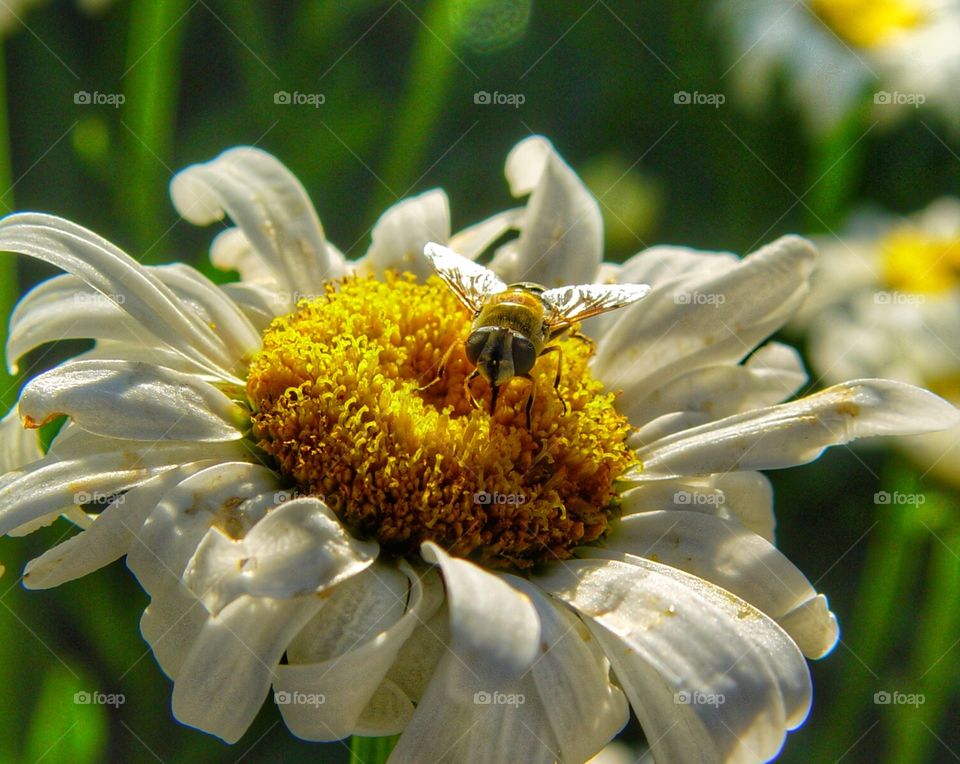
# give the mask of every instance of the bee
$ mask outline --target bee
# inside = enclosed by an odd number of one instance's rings
[[[471,381],[482,375],[491,385],[490,415],[494,413],[500,388],[516,376],[531,382],[526,404],[526,428],[530,428],[535,385],[530,373],[539,358],[549,353],[558,355],[554,386],[566,414],[567,406],[559,392],[563,356],[559,346],[549,344],[566,334],[578,321],[626,306],[644,297],[651,290],[648,284],[605,284],[573,285],[550,289],[531,283],[506,284],[492,271],[437,243],[428,243],[423,251],[437,273],[474,317],[470,331],[464,343],[467,359],[475,368],[464,381],[464,388],[474,405],[478,405],[470,388]],[[437,377],[422,389],[429,387],[443,376],[446,363],[455,345],[451,345],[441,361]]]

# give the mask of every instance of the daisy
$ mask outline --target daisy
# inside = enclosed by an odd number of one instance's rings
[[[956,404],[960,400],[960,200],[946,196],[931,203],[927,208],[906,218],[875,212],[855,213],[841,238],[818,241],[821,252],[811,297],[790,323],[793,328],[807,333],[812,366],[828,383],[852,376],[880,374],[930,388]],[[923,467],[952,482],[960,481],[960,428],[955,427],[928,437],[897,441]]]
[[[876,119],[902,116],[925,103],[939,109],[955,127],[960,121],[960,102],[955,85],[960,72],[960,48],[955,44],[960,32],[960,0],[721,0],[718,6],[731,45],[730,73],[744,97],[756,103],[770,94],[778,74],[782,72],[788,92],[814,133],[828,132],[865,102],[873,101]]]
[[[594,199],[545,138],[531,137],[514,148],[505,164],[510,190],[527,202],[451,236],[447,198],[439,189],[397,203],[377,221],[366,256],[352,264],[329,242],[301,185],[276,159],[254,148],[237,148],[178,174],[170,186],[176,208],[195,224],[234,219],[211,247],[215,264],[240,271],[241,282],[218,287],[187,266],[144,267],[97,235],[64,220],[40,214],[17,214],[0,222],[0,249],[40,258],[68,272],[32,289],[11,316],[9,359],[63,336],[95,338],[94,349],[30,380],[3,426],[10,471],[0,481],[0,532],[20,533],[65,515],[81,532],[27,564],[23,583],[32,588],[56,587],[123,556],[151,598],[140,626],[163,671],[173,680],[173,712],[180,721],[232,742],[240,738],[271,694],[292,733],[309,741],[403,733],[390,761],[585,761],[620,731],[634,708],[657,761],[757,761],[772,758],[811,707],[811,680],[804,658],[826,655],[838,637],[826,600],[775,547],[771,487],[759,470],[809,462],[828,446],[865,436],[935,431],[959,415],[935,395],[902,383],[866,378],[789,401],[806,379],[797,353],[780,343],[759,344],[786,321],[804,299],[815,254],[808,242],[789,236],[745,257],[663,246],[617,265],[602,264],[600,211]],[[526,380],[505,385],[494,413],[472,405],[461,383],[471,370],[461,344],[472,320],[421,253],[433,241],[474,259],[511,231],[520,233],[497,249],[490,266],[505,280],[557,285],[615,281],[654,285],[646,299],[583,325],[596,344],[577,334],[560,341],[564,363],[557,392],[553,363],[539,362],[532,373],[537,390],[529,428],[525,417]],[[62,414],[70,419],[42,457],[30,429]],[[452,342],[457,343],[439,383],[425,388]],[[473,390],[487,404],[491,391],[479,380]]]

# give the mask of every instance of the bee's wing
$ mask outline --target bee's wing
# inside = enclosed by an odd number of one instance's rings
[[[541,296],[548,308],[546,323],[551,330],[559,329],[584,319],[628,305],[644,297],[650,290],[650,286],[645,284],[595,284],[591,285],[573,285],[546,290]]]
[[[506,290],[507,285],[492,271],[458,254],[445,246],[430,242],[424,247],[424,254],[431,262],[437,273],[458,297],[464,305],[474,312],[479,311],[486,297]]]

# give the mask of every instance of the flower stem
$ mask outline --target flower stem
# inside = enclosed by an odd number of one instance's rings
[[[943,532],[932,529],[927,591],[920,615],[909,673],[903,679],[902,693],[916,701],[896,704],[889,709],[894,720],[889,726],[891,743],[888,761],[932,761],[936,757],[931,751],[938,745],[936,736],[944,721],[944,713],[956,688],[956,660],[951,654],[960,621],[960,599],[956,596],[960,587],[960,531],[954,528]],[[950,515],[957,516],[955,502]]]
[[[917,521],[916,514],[901,506],[879,505],[876,513],[877,525],[870,533],[865,559],[852,613],[845,628],[847,658],[841,666],[837,686],[843,688],[827,717],[832,720],[822,732],[813,760],[835,759],[852,745],[862,730],[862,716],[873,707],[869,700],[884,678],[878,673],[888,660],[893,636],[905,624],[899,617],[901,603],[909,600],[909,589],[918,576],[922,554],[924,530]],[[897,485],[903,493],[918,491],[910,469],[898,461],[885,469],[885,481]]]
[[[848,206],[856,190],[856,184],[859,179],[867,145],[866,133],[870,132],[872,125],[867,124],[867,105],[854,109],[830,132],[823,136],[814,147],[811,159],[812,175],[809,180],[810,188],[807,209],[809,214],[808,229],[814,231],[829,231],[840,225],[847,211]]]
[[[7,118],[5,52],[0,40],[0,190],[0,215],[5,215],[14,208],[9,135]],[[6,338],[8,317],[18,295],[17,257],[8,254],[0,257],[0,338]],[[17,379],[9,374],[5,363],[0,363],[0,412],[5,413],[17,399]]]
[[[123,78],[126,99],[123,108],[123,122],[129,155],[129,171],[121,191],[137,233],[141,250],[148,256],[164,230],[164,212],[169,210],[164,191],[171,169],[178,82],[183,37],[188,19],[183,18],[188,8],[186,0],[168,0],[162,3],[151,0],[134,0],[131,7],[126,69]]]
[[[351,741],[351,764],[382,764],[386,762],[395,745],[399,739],[399,735],[384,737],[370,737],[352,736]]]
[[[456,67],[461,66],[451,48],[455,45],[451,29],[449,0],[435,0],[424,8],[411,60],[408,65],[407,88],[403,103],[393,122],[386,164],[382,172],[383,186],[378,194],[373,207],[374,213],[369,219],[374,220],[385,208],[407,194],[411,183],[415,180],[415,169],[422,166],[425,151],[448,104],[446,98]]]

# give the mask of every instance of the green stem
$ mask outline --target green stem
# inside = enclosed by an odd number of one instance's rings
[[[6,98],[6,69],[5,52],[0,39],[0,189],[4,189],[0,197],[0,214],[6,214],[14,209],[12,182],[12,172]],[[7,335],[8,317],[18,297],[18,275],[17,258],[10,254],[2,254],[0,258],[0,338],[5,339]],[[6,363],[0,363],[0,413],[5,413],[15,403],[18,392],[17,379],[7,372]]]
[[[847,647],[839,646],[841,654],[849,651],[853,655],[845,655],[837,684],[842,690],[842,699],[835,702],[830,724],[823,732],[815,760],[833,760],[849,747],[861,733],[861,717],[875,691],[876,674],[882,674],[882,664],[886,661],[892,641],[891,634],[902,624],[899,618],[902,602],[909,600],[909,590],[916,578],[922,555],[921,536],[925,530],[917,520],[915,508],[891,505],[882,505],[877,507],[878,523],[870,538],[857,592],[853,612],[845,629]],[[916,482],[900,468],[892,470],[896,479],[889,481],[904,493],[916,493]],[[850,698],[858,699],[852,704]]]
[[[917,627],[918,636],[911,659],[909,676],[898,690],[906,695],[917,694],[923,698],[921,705],[894,705],[890,709],[896,720],[890,725],[891,747],[887,761],[894,762],[932,761],[931,750],[938,744],[931,730],[935,733],[956,685],[955,663],[951,654],[960,624],[960,599],[956,596],[960,588],[960,531],[954,531],[938,535],[932,541],[927,592]]]
[[[147,253],[146,260],[157,259],[152,249],[165,228],[163,222],[169,206],[165,196],[171,169],[181,50],[184,32],[189,19],[183,17],[188,8],[186,0],[133,0],[131,7],[126,70],[123,79],[125,101],[123,110],[124,134],[129,153],[129,172],[123,179],[122,198],[135,227],[141,249]]]
[[[462,65],[454,54],[455,39],[451,29],[449,0],[436,0],[428,6],[421,23],[417,22],[419,29],[407,80],[407,91],[398,117],[390,122],[393,126],[392,139],[388,147],[386,164],[382,173],[383,185],[378,190],[370,220],[376,220],[384,209],[404,195],[415,181],[423,162],[426,149],[434,128],[447,106],[446,98],[455,68]]]
[[[823,136],[814,146],[810,163],[812,174],[809,180],[810,191],[807,197],[808,215],[808,231],[824,231],[834,229],[842,223],[848,206],[856,191],[855,185],[860,176],[868,140],[865,135],[869,128],[867,124],[867,103],[851,111],[831,132]]]
[[[351,764],[383,764],[388,758],[399,739],[399,735],[395,736],[381,737],[376,738],[355,736],[351,737]]]

